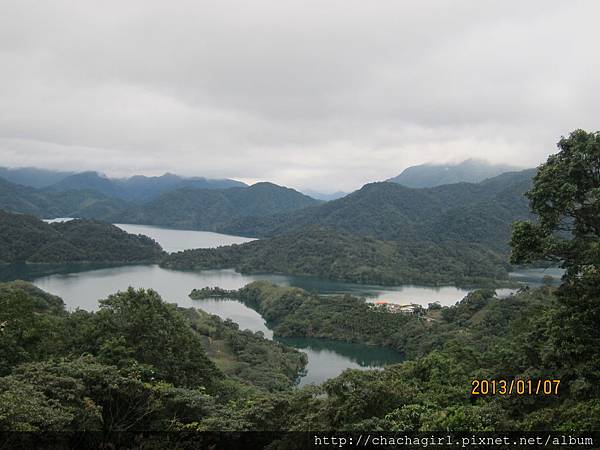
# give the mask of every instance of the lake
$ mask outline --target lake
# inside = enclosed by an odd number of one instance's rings
[[[273,334],[260,314],[235,300],[215,299],[193,300],[188,297],[193,288],[208,286],[218,286],[228,289],[237,289],[255,280],[268,280],[281,285],[291,286],[302,285],[304,280],[278,275],[243,275],[231,270],[215,270],[192,272],[163,269],[156,265],[132,265],[88,270],[81,270],[80,266],[65,268],[65,272],[33,278],[33,283],[40,288],[63,298],[69,310],[80,308],[91,311],[98,308],[98,299],[103,298],[119,290],[123,290],[130,286],[154,289],[167,301],[183,307],[197,307],[223,318],[229,318],[240,325],[240,328],[263,332],[266,338],[273,339]],[[386,365],[402,361],[402,355],[389,349],[371,346],[316,339],[293,339],[285,343],[308,354],[308,362],[305,375],[299,381],[300,386],[311,383],[319,383],[338,375],[347,368],[365,369],[382,367]],[[310,284],[314,289],[317,285],[313,279]],[[330,292],[331,286],[326,284],[324,289]],[[350,285],[349,292],[355,287]]]
[[[142,234],[150,237],[155,240],[169,253],[181,251],[192,248],[212,248],[220,246],[245,243],[255,239],[252,238],[227,235],[211,232],[169,229],[146,225],[122,224],[114,224],[118,227],[132,234]]]
[[[25,267],[4,268],[3,279],[23,278],[31,280],[37,286],[62,298],[70,310],[80,308],[92,311],[98,308],[98,300],[130,286],[155,289],[166,301],[185,307],[197,307],[223,318],[229,318],[239,324],[240,328],[263,332],[266,338],[272,339],[274,335],[257,312],[236,301],[219,299],[193,300],[188,296],[192,289],[208,286],[217,286],[227,289],[237,289],[255,280],[267,280],[283,286],[294,286],[324,295],[347,293],[366,297],[368,301],[383,300],[398,303],[416,303],[425,306],[433,301],[445,305],[451,305],[462,299],[470,290],[453,287],[432,287],[409,285],[392,287],[372,286],[330,281],[309,277],[298,277],[278,275],[243,275],[232,270],[182,271],[165,269],[153,264],[112,267],[81,265],[46,266],[37,268]],[[364,369],[381,367],[402,361],[402,355],[386,348],[319,339],[281,339],[287,344],[307,353],[308,363],[305,376],[300,379],[300,385],[322,382],[327,379],[338,375],[346,368]],[[175,230],[149,226],[118,224],[121,228],[129,232],[146,234],[156,240],[168,251],[177,251],[189,248],[213,247],[252,240],[248,238],[198,231]],[[526,278],[527,271],[518,274]],[[536,274],[540,280],[544,275]]]

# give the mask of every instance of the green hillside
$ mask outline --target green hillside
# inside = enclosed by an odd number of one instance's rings
[[[221,232],[258,237],[271,237],[299,230],[310,225],[319,225],[327,228],[384,240],[393,240],[406,244],[410,241],[428,241],[432,242],[461,241],[478,243],[493,249],[507,252],[512,221],[531,217],[524,193],[530,188],[535,169],[510,173],[479,183],[460,183],[422,189],[413,189],[394,183],[385,182],[368,184],[343,198],[299,211],[267,217],[254,217],[241,220],[221,228]]]
[[[99,262],[131,263],[136,262],[155,262],[163,256],[162,248],[154,240],[142,235],[132,235],[112,225],[88,220],[74,220],[69,222],[48,224],[32,216],[8,213],[0,210],[0,262],[5,264],[21,262],[36,263]]]
[[[107,219],[116,222],[145,224],[178,228],[217,231],[235,220],[243,220],[248,217],[269,217],[277,213],[301,209],[313,205],[319,204],[319,202],[294,190],[269,183],[258,183],[252,186],[244,188],[214,189],[183,189],[163,194],[154,200],[131,208]]]
[[[449,284],[454,283],[463,285],[491,283],[496,284],[507,279],[508,265],[503,257],[477,244],[453,242],[435,243],[430,241],[408,242],[383,241],[312,226],[299,231],[269,239],[254,241],[239,245],[225,246],[213,249],[196,249],[170,254],[161,264],[166,268],[192,270],[233,268],[243,273],[274,273],[315,276],[332,280],[340,280],[358,283],[397,285],[407,283],[432,284]]]
[[[50,189],[37,189],[12,183],[0,178],[0,208],[11,212],[34,215],[41,218],[67,217],[96,218],[113,214],[126,208],[130,205],[121,200],[109,198],[99,192],[87,190],[73,190],[61,192]]]

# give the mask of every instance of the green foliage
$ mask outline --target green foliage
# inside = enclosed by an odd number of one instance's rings
[[[313,337],[391,346],[398,349],[395,332],[403,328],[412,319],[402,314],[393,314],[357,298],[350,296],[317,296],[297,288],[280,287],[267,282],[254,282],[239,290],[238,299],[260,313],[278,336],[285,337]]]
[[[9,431],[29,432],[42,430],[47,431],[53,430],[62,431],[68,428],[73,419],[73,412],[63,407],[58,401],[48,398],[41,391],[39,386],[10,377],[0,378],[0,431]]]
[[[102,300],[100,310],[92,313],[79,310],[72,313],[66,312],[61,300],[24,282],[0,284],[0,322],[4,324],[0,334],[0,431],[100,430],[105,432],[135,430],[170,430],[196,426],[202,429],[215,429],[227,422],[231,428],[266,426],[279,414],[273,406],[270,413],[260,410],[282,402],[270,397],[269,391],[283,391],[292,387],[298,371],[306,364],[306,355],[275,342],[265,340],[261,334],[238,330],[237,324],[192,309],[186,310],[167,304],[153,291],[128,289]],[[222,372],[206,356],[207,351],[219,365],[224,355],[228,363]],[[245,405],[242,413],[231,411],[232,405]]]
[[[38,403],[31,408],[36,410],[40,408],[48,410],[52,422],[37,425],[38,420],[35,414],[28,415],[22,412],[23,406],[15,402],[4,403],[4,412],[9,417],[22,415],[23,428],[41,429],[123,431],[134,429],[168,429],[174,424],[206,416],[213,405],[213,400],[201,390],[178,388],[163,382],[148,383],[141,380],[137,373],[120,370],[116,367],[103,364],[88,356],[71,360],[49,361],[18,366],[10,376],[0,379],[0,383],[9,386],[6,395],[10,401],[18,392],[30,394],[31,402]],[[61,419],[57,425],[53,423]]]
[[[44,311],[52,311],[51,304],[45,303],[43,298],[31,296],[19,289],[19,285],[23,283],[0,284],[0,376],[9,373],[12,367],[17,364],[38,359],[52,351],[52,340],[57,331],[58,318],[52,315],[39,314]],[[52,302],[56,300],[48,295]]]
[[[558,398],[471,398],[469,392],[472,378],[563,377],[565,367],[552,366],[552,349],[548,339],[558,305],[551,287],[529,290],[498,300],[491,291],[475,291],[455,306],[429,309],[420,316],[393,314],[366,304],[364,300],[346,296],[319,297],[295,288],[284,288],[258,281],[238,291],[239,300],[262,312],[279,334],[324,336],[390,345],[405,352],[411,359],[378,371],[348,371],[320,386],[291,391],[294,372],[304,363],[300,353],[264,339],[259,333],[241,332],[234,323],[191,309],[179,309],[163,303],[153,291],[131,290],[107,298],[99,312],[64,313],[51,295],[45,302],[43,294],[19,282],[0,288],[0,300],[12,299],[10,313],[24,323],[36,318],[47,322],[33,322],[22,329],[50,330],[42,340],[22,341],[28,358],[12,361],[0,382],[0,430],[191,430],[321,430],[452,431],[550,429],[594,429],[600,423],[599,406],[584,378],[566,384]],[[207,367],[203,349],[217,364],[208,380],[202,369]],[[149,330],[163,331],[151,336]]]
[[[314,226],[301,231],[269,239],[254,241],[239,245],[224,246],[211,249],[194,249],[171,254],[162,261],[161,266],[173,269],[195,270],[233,268],[243,273],[275,273],[317,276],[322,278],[362,283],[395,285],[412,283],[429,284],[447,284],[454,283],[462,285],[501,284],[508,279],[507,265],[502,257],[476,244],[460,243],[406,242],[382,241],[367,237],[355,236]]]
[[[50,189],[36,189],[18,184],[14,184],[0,178],[0,209],[16,213],[29,214],[41,217],[51,218],[58,217],[89,217],[100,218],[128,208],[129,204],[121,200],[110,198],[95,191],[85,190],[58,191]]]
[[[434,350],[448,349],[465,360],[473,361],[475,353],[484,354],[486,358],[497,361],[499,356],[487,352],[500,341],[509,340],[511,330],[518,325],[521,331],[531,333],[531,340],[542,347],[547,336],[541,331],[537,331],[533,326],[544,329],[552,317],[542,311],[554,311],[553,291],[549,288],[528,291],[502,299],[496,298],[493,291],[485,290],[473,291],[455,306],[426,309],[423,314],[406,314],[389,312],[386,308],[367,303],[364,299],[348,296],[318,296],[297,288],[280,287],[264,281],[256,281],[238,290],[238,299],[261,314],[279,337],[315,337],[388,346],[412,358],[426,354]],[[522,361],[519,370],[533,361],[512,355],[509,366],[516,367],[517,362]],[[543,348],[534,348],[530,353],[543,354]],[[530,316],[535,319],[523,321]]]
[[[271,216],[244,219],[220,229],[221,232],[247,236],[268,237],[279,236],[315,225],[355,235],[366,236],[381,240],[396,241],[403,245],[413,242],[451,243],[456,241],[482,245],[486,250],[493,250],[504,255],[508,254],[508,241],[512,221],[530,218],[530,211],[524,194],[530,187],[535,170],[527,170],[521,172],[509,173],[478,183],[461,183],[421,189],[412,189],[393,183],[385,182],[368,184],[343,198],[301,210]]]
[[[106,219],[116,222],[137,223],[172,227],[176,228],[218,231],[236,220],[244,220],[250,217],[263,217],[283,212],[295,210],[318,204],[319,202],[294,190],[269,183],[258,183],[248,187],[235,187],[227,189],[182,189],[164,194],[155,199],[138,206],[132,207]]]
[[[48,224],[32,216],[6,213],[0,210],[0,263],[14,263],[18,262],[39,263],[94,262],[116,262],[120,263],[143,262],[153,262],[159,260],[164,254],[159,244],[146,236],[129,234],[115,226],[99,222],[84,220],[73,220],[68,222]]]
[[[89,347],[80,349],[99,355],[106,363],[120,365],[130,360],[154,367],[155,377],[183,386],[209,385],[218,372],[214,365],[206,356],[200,339],[174,305],[165,303],[157,293],[151,290],[135,290],[130,287],[127,291],[114,294],[100,301],[100,310],[91,317],[93,325],[89,339]]]
[[[181,310],[196,332],[204,337],[203,342],[204,348],[208,355],[225,374],[243,382],[270,391],[279,391],[288,389],[294,385],[299,372],[307,363],[306,355],[295,349],[287,347],[275,341],[265,339],[261,332],[253,332],[249,330],[240,331],[238,325],[230,320],[222,320],[218,316],[206,314],[202,310],[190,309]]]
[[[582,130],[576,130],[567,138],[562,138],[558,144],[560,152],[549,157],[547,162],[540,167],[534,179],[533,188],[526,194],[531,202],[531,208],[539,217],[539,223],[518,222],[515,227],[511,244],[513,248],[512,260],[518,263],[531,262],[541,259],[563,262],[563,266],[567,269],[567,280],[571,281],[584,274],[587,266],[599,264],[600,258],[600,226],[597,221],[600,216],[600,133],[588,133]]]
[[[520,222],[515,224],[511,244],[513,248],[512,260],[518,264],[544,260],[559,262],[566,270],[559,292],[560,306],[554,316],[551,340],[556,364],[561,365],[567,379],[584,384],[600,394],[600,336],[596,330],[600,320],[600,133],[589,133],[582,130],[577,130],[558,142],[559,152],[549,157],[546,163],[540,166],[532,188],[527,194],[533,211],[540,217],[538,223]]]
[[[269,216],[240,217],[232,221],[228,218],[217,226],[209,229],[236,234],[269,238],[244,244],[210,249],[189,250],[170,255],[163,264],[167,267],[181,269],[200,269],[233,268],[243,273],[277,273],[313,276],[360,283],[387,284],[416,283],[426,284],[497,285],[508,278],[508,240],[512,221],[531,217],[524,193],[530,186],[533,170],[506,174],[477,184],[461,183],[424,189],[412,189],[392,183],[372,183],[343,198],[320,205]]]

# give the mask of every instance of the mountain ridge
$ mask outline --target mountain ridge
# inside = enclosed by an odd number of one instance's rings
[[[531,218],[527,200],[523,195],[530,187],[536,169],[529,169],[480,183],[459,183],[428,188],[410,188],[396,183],[384,182],[370,183],[343,198],[303,209],[268,217],[252,217],[232,222],[219,230],[224,233],[244,235],[251,237],[273,237],[295,231],[307,226],[316,225],[344,232],[385,240],[395,240],[412,239],[437,241],[450,230],[454,238],[490,245],[495,249],[504,253],[508,251],[507,243],[511,225],[514,220]],[[465,229],[465,220],[470,228]]]
[[[88,171],[71,175],[47,188],[57,191],[64,191],[89,189],[97,191],[107,196],[129,201],[143,202],[155,198],[164,193],[184,188],[213,189],[224,189],[232,187],[247,187],[245,183],[229,179],[210,179],[202,177],[182,177],[178,175],[167,173],[160,176],[152,177],[141,175],[136,175],[126,178],[109,178],[95,171]]]
[[[474,159],[468,159],[456,164],[440,164],[430,163],[407,167],[397,176],[387,179],[386,181],[400,184],[414,188],[421,188],[434,187],[447,184],[452,184],[462,182],[467,182],[476,183],[499,175],[503,173],[523,170],[515,166],[500,164],[493,164],[484,160]]]

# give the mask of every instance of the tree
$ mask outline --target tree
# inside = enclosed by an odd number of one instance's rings
[[[17,290],[0,293],[0,322],[2,326],[0,330],[0,377],[9,373],[13,367],[20,363],[44,357],[52,352],[52,338],[56,333],[58,326],[56,317],[39,313],[40,308],[36,301],[36,299],[22,291]]]
[[[558,142],[559,152],[550,156],[545,164],[541,165],[534,179],[533,187],[526,195],[530,199],[531,209],[539,218],[538,223],[518,222],[514,225],[511,243],[513,250],[511,258],[512,263],[529,263],[542,260],[557,262],[566,270],[557,294],[561,305],[553,319],[554,359],[562,363],[566,374],[600,393],[600,334],[596,331],[600,320],[600,132],[589,133],[582,130],[577,130]]]
[[[153,366],[156,370],[156,377],[178,385],[189,387],[205,386],[209,387],[220,373],[204,352],[201,339],[191,328],[175,305],[165,303],[155,291],[130,288],[126,291],[111,295],[106,299],[100,301],[100,309],[94,317],[96,327],[94,332],[100,332],[97,341],[99,345],[98,352],[104,361],[110,364],[120,365],[128,358],[133,359],[142,364]]]

